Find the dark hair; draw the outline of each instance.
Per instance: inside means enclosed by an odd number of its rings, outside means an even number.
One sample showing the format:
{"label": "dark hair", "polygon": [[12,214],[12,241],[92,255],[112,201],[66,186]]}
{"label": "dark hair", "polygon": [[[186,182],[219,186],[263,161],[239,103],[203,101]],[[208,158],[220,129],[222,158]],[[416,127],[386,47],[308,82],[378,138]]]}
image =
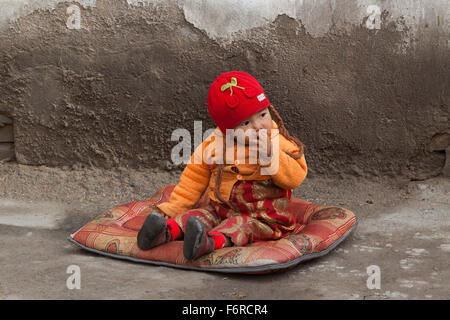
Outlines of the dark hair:
{"label": "dark hair", "polygon": [[[269,109],[272,115],[274,120],[278,127],[279,133],[283,135],[286,138],[294,142],[299,147],[300,151],[297,155],[289,152],[285,152],[294,159],[298,159],[302,157],[304,153],[304,145],[300,140],[295,137],[291,136],[285,126],[283,121],[281,117],[275,108],[271,103]],[[222,181],[222,177],[224,166],[224,164],[216,164],[218,171],[214,190],[214,194],[216,198],[225,203],[231,208],[235,210],[235,211],[239,211],[234,204],[227,200],[223,198],[219,191],[220,186]],[[225,163],[226,144],[224,140],[223,145],[223,157],[224,157],[222,162]]]}

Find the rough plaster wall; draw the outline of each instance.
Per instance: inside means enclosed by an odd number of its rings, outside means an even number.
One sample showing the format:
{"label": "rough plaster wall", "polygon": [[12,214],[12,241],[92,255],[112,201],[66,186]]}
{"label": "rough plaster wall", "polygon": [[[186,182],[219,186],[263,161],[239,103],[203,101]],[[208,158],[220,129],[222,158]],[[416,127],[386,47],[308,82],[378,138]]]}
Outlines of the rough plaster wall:
{"label": "rough plaster wall", "polygon": [[[175,128],[194,129],[194,120],[203,120],[203,131],[214,126],[205,110],[208,87],[218,74],[231,70],[242,70],[250,73],[260,81],[270,101],[277,107],[291,133],[301,139],[306,146],[306,157],[312,173],[371,175],[405,175],[414,179],[420,179],[440,173],[445,161],[444,149],[430,151],[429,144],[432,138],[448,129],[450,64],[449,27],[449,6],[447,1],[335,1],[327,0],[305,1],[124,1],[80,1],[81,29],[69,29],[67,8],[74,2],[50,1],[4,1],[0,2],[0,112],[14,120],[14,141],[17,161],[25,164],[58,166],[90,163],[95,166],[170,167],[170,150],[176,143],[169,140]],[[379,13],[368,11],[369,5],[378,5]]]}

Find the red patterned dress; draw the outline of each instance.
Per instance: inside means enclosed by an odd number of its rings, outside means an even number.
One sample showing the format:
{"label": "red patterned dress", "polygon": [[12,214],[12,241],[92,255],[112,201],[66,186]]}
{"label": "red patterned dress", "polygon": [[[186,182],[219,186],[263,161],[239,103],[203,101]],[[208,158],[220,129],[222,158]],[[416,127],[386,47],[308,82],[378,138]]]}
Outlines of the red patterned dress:
{"label": "red patterned dress", "polygon": [[207,205],[203,207],[189,210],[174,217],[175,220],[184,232],[187,219],[191,216],[196,216],[204,225],[206,230],[220,232],[226,235],[230,238],[234,245],[241,246],[257,241],[270,240],[276,240],[284,237],[295,228],[296,224],[294,216],[290,212],[289,202],[291,198],[291,190],[281,188],[277,186],[270,180],[263,180],[239,181],[234,184],[230,197],[230,201],[239,209],[239,213],[226,204],[222,204],[210,199]]}

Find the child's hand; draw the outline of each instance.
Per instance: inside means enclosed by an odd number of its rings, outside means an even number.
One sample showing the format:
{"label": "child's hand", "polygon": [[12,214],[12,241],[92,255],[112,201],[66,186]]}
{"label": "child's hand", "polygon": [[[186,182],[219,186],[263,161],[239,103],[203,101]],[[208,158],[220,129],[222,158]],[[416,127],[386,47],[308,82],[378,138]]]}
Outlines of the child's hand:
{"label": "child's hand", "polygon": [[272,151],[272,144],[270,132],[271,134],[271,132],[267,130],[264,131],[263,130],[259,136],[260,142],[260,156],[259,158],[260,162],[262,157],[271,157]]}
{"label": "child's hand", "polygon": [[269,131],[262,131],[257,135],[253,135],[249,137],[249,163],[257,163],[263,165],[267,165],[270,163],[272,151],[272,145]]}

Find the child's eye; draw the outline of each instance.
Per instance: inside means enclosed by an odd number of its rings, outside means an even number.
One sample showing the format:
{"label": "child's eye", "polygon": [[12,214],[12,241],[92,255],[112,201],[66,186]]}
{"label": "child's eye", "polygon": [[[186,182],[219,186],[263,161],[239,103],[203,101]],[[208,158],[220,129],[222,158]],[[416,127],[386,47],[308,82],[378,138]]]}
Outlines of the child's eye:
{"label": "child's eye", "polygon": [[241,126],[247,126],[249,123],[249,121],[245,121],[241,123]]}
{"label": "child's eye", "polygon": [[261,114],[260,115],[261,118],[265,117],[266,113],[267,112],[264,112]]}

